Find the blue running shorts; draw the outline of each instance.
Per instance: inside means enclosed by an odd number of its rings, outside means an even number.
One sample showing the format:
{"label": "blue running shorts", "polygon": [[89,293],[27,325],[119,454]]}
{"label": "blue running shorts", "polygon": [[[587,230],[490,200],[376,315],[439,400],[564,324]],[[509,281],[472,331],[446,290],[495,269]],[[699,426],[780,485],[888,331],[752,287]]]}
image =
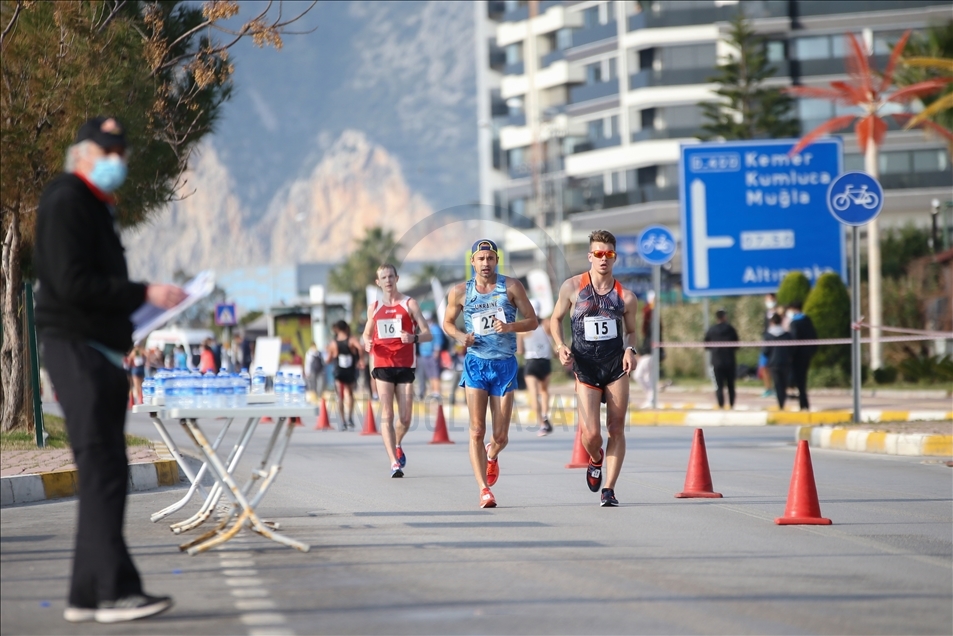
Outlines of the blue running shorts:
{"label": "blue running shorts", "polygon": [[489,395],[501,397],[507,393],[516,389],[518,368],[518,363],[515,356],[501,359],[487,359],[467,354],[464,359],[464,366],[461,378],[460,386],[486,391]]}

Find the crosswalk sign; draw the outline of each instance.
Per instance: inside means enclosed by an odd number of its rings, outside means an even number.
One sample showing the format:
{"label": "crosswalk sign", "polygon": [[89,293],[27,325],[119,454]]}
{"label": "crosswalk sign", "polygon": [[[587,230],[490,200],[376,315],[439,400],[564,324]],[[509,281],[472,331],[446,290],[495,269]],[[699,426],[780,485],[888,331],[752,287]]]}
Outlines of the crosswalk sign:
{"label": "crosswalk sign", "polygon": [[215,306],[215,322],[217,326],[228,327],[235,326],[237,323],[236,304],[232,303],[220,303]]}

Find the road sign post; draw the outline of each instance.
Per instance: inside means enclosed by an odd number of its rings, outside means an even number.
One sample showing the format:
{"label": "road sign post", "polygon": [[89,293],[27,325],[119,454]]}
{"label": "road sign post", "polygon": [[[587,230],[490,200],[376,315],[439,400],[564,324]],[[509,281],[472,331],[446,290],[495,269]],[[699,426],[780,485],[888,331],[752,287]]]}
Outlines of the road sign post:
{"label": "road sign post", "polygon": [[676,245],[672,232],[664,226],[654,225],[645,228],[639,238],[638,245],[638,250],[643,259],[652,266],[652,277],[655,302],[652,312],[651,337],[652,341],[652,409],[658,409],[658,391],[660,368],[660,349],[659,344],[660,330],[661,266],[670,261],[674,256]]}
{"label": "road sign post", "polygon": [[682,243],[682,277],[684,294],[694,297],[758,294],[776,291],[782,278],[791,271],[802,271],[812,281],[825,272],[834,271],[846,279],[846,264],[843,231],[826,207],[826,196],[829,185],[841,173],[842,145],[838,138],[815,141],[796,156],[788,154],[798,140],[764,140],[686,144],[681,147],[680,174],[680,192]]}
{"label": "road sign post", "polygon": [[840,222],[851,227],[852,260],[851,283],[851,313],[852,321],[851,350],[852,372],[853,418],[855,423],[861,423],[861,401],[860,392],[862,381],[862,367],[859,323],[860,319],[860,277],[859,228],[874,219],[882,209],[884,197],[883,189],[877,180],[864,172],[849,172],[840,176],[830,184],[826,199],[830,214]]}

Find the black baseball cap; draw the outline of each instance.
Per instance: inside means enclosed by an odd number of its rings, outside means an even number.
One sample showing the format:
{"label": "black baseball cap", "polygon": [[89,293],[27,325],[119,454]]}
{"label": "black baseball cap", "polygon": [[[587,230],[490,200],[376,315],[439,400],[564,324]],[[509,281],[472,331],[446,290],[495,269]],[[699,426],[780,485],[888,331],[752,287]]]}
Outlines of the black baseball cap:
{"label": "black baseball cap", "polygon": [[76,136],[75,143],[90,140],[105,149],[119,147],[125,149],[127,145],[124,128],[117,118],[111,117],[99,116],[86,121],[79,129]]}
{"label": "black baseball cap", "polygon": [[474,243],[471,248],[471,253],[474,254],[479,251],[491,251],[498,254],[498,248],[495,242],[489,239],[480,239]]}

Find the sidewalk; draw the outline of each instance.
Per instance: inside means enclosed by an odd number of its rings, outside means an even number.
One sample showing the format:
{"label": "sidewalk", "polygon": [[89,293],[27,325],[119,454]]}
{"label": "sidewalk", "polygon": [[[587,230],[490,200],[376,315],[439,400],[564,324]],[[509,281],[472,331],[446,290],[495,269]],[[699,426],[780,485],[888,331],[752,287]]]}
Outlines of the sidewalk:
{"label": "sidewalk", "polygon": [[[5,450],[0,456],[0,505],[5,506],[73,496],[77,495],[78,479],[71,449]],[[131,447],[127,449],[130,467],[128,491],[143,491],[178,484],[180,479],[178,467],[170,452],[162,442],[153,442],[153,447]]]}

